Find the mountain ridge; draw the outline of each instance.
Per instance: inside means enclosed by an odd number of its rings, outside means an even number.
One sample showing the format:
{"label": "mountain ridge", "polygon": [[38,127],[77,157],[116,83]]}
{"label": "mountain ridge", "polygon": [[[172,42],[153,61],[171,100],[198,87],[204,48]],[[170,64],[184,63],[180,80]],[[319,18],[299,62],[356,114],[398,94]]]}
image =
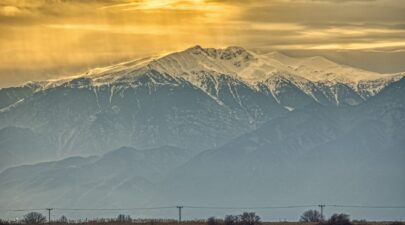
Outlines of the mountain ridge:
{"label": "mountain ridge", "polygon": [[[89,208],[107,204],[111,207],[141,207],[157,205],[196,204],[217,206],[230,205],[259,205],[269,202],[280,205],[291,204],[308,204],[308,202],[323,202],[353,204],[371,204],[400,205],[405,200],[402,194],[405,187],[403,169],[405,138],[403,134],[405,130],[405,77],[386,87],[377,95],[356,106],[348,107],[335,107],[325,106],[315,103],[269,120],[260,127],[236,137],[221,146],[206,150],[194,155],[185,156],[187,150],[174,147],[162,147],[150,150],[139,150],[132,147],[122,147],[96,157],[74,157],[59,161],[14,167],[0,173],[0,202],[10,207],[19,207],[26,206],[39,207],[46,205],[70,208],[69,207]],[[357,218],[372,215],[376,212],[364,211],[357,211],[350,214]],[[394,211],[385,213],[383,217],[403,215]],[[188,212],[190,216],[198,215],[198,212]],[[18,201],[11,200],[17,195]],[[141,215],[154,215],[146,213]]]}
{"label": "mountain ridge", "polygon": [[[343,202],[350,204],[365,202],[394,205],[405,201],[402,194],[405,182],[403,171],[405,132],[405,78],[374,80],[362,82],[364,93],[353,87],[353,83],[311,81],[288,71],[280,72],[271,71],[255,86],[235,75],[222,70],[256,68],[248,66],[257,62],[245,50],[235,47],[219,50],[196,47],[166,58],[148,67],[150,58],[96,70],[86,75],[46,84],[42,88],[32,84],[27,87],[0,90],[0,99],[7,99],[2,106],[13,103],[0,110],[0,152],[1,166],[4,171],[0,173],[0,203],[10,208],[30,207],[93,208],[108,204],[111,208],[142,207],[153,205],[203,204],[210,205],[258,205],[268,201],[276,205],[316,202]],[[296,62],[277,53],[270,56],[282,60]],[[31,162],[40,164],[20,166]],[[187,56],[189,60],[177,61]],[[330,62],[322,60],[327,67]],[[320,60],[316,57],[308,61]]]}
{"label": "mountain ridge", "polygon": [[[204,48],[198,45],[188,49],[158,57],[147,57],[133,60],[106,67],[96,68],[82,74],[55,80],[36,82],[31,82],[20,87],[36,86],[33,92],[59,86],[76,81],[78,87],[118,86],[129,87],[141,76],[149,70],[165,74],[174,80],[183,79],[191,83],[195,86],[208,93],[203,84],[205,80],[204,74],[212,74],[214,78],[223,75],[230,76],[249,86],[253,89],[260,90],[260,86],[267,85],[270,91],[276,84],[275,78],[279,77],[288,80],[319,103],[323,104],[326,102],[318,99],[315,92],[321,93],[334,104],[339,105],[340,100],[336,100],[337,91],[336,86],[346,86],[356,95],[363,100],[378,93],[384,86],[405,76],[401,73],[393,74],[380,74],[339,64],[320,56],[301,58],[290,57],[278,52],[274,52],[263,54],[258,54],[237,46],[233,46],[222,49]],[[271,91],[272,95],[277,99],[276,95]],[[352,103],[358,104],[359,100]],[[3,106],[3,110],[7,109]]]}
{"label": "mountain ridge", "polygon": [[[102,68],[97,68],[73,77],[56,80],[29,83],[20,87],[0,89],[0,129],[10,127],[28,128],[52,145],[51,155],[57,157],[98,154],[124,146],[129,146],[142,149],[169,145],[189,149],[195,153],[222,145],[233,138],[256,129],[269,120],[306,107],[315,104],[331,107],[349,107],[358,105],[380,92],[384,87],[397,80],[405,74],[383,75],[339,65],[321,57],[294,58],[276,52],[264,54],[258,54],[236,46],[220,49],[196,47],[169,54],[162,57],[146,57]],[[364,80],[352,81],[338,78],[347,76],[347,71],[370,77]],[[320,81],[316,77],[325,73],[332,73],[326,80]],[[318,71],[314,79],[310,80],[312,71]],[[0,152],[10,158],[9,152]],[[319,60],[320,68],[315,67]]]}

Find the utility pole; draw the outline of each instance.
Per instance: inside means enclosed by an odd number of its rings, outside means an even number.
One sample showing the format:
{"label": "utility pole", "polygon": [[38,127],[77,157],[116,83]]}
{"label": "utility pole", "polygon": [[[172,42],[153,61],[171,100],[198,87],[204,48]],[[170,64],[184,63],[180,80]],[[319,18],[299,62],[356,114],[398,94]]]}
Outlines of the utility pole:
{"label": "utility pole", "polygon": [[320,207],[321,218],[322,222],[324,219],[323,210],[326,205],[322,204],[319,204],[321,205],[317,205]]}
{"label": "utility pole", "polygon": [[51,221],[51,211],[54,209],[52,208],[46,208],[46,209],[48,212],[48,222],[50,225]]}
{"label": "utility pole", "polygon": [[178,207],[178,211],[179,215],[178,213],[179,219],[178,217],[178,222],[181,222],[182,218],[182,213],[181,215],[183,206],[176,206],[177,209]]}

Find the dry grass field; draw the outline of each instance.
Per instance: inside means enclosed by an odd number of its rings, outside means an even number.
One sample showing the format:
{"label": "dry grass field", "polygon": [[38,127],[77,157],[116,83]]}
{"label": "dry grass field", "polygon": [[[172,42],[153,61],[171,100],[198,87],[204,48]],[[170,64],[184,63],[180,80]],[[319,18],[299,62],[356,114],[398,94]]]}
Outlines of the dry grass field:
{"label": "dry grass field", "polygon": [[[105,219],[100,219],[102,220],[97,220],[84,222],[78,221],[74,222],[70,222],[67,224],[82,225],[207,225],[207,221],[202,220],[184,221],[180,222],[173,220],[135,220],[131,222],[129,221],[121,222],[121,221]],[[379,222],[371,221],[352,221],[352,225],[389,225],[393,224],[394,225],[405,225],[405,223],[390,221],[377,221]],[[261,222],[260,225],[317,225],[320,223],[308,222]],[[49,225],[61,225],[66,223],[56,223],[53,222]],[[223,224],[220,220],[218,224]]]}

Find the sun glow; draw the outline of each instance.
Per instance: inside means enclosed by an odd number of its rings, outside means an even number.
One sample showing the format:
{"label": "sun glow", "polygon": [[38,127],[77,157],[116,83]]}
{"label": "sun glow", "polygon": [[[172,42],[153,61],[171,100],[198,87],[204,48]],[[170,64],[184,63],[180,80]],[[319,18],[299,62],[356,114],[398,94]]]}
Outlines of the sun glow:
{"label": "sun glow", "polygon": [[[211,47],[222,47],[232,45],[238,45],[249,48],[296,49],[362,49],[388,47],[393,48],[402,48],[405,35],[401,20],[396,22],[395,18],[403,18],[404,14],[399,12],[405,6],[371,1],[358,1],[350,4],[348,0],[341,4],[331,1],[295,1],[293,5],[289,0],[260,1],[254,0],[120,0],[86,1],[72,0],[68,1],[50,0],[27,1],[19,0],[2,0],[0,6],[0,75],[10,83],[17,82],[26,76],[51,77],[55,74],[67,74],[75,71],[141,56],[179,50],[198,44]],[[381,5],[390,12],[381,13]],[[367,13],[358,13],[367,9]]]}

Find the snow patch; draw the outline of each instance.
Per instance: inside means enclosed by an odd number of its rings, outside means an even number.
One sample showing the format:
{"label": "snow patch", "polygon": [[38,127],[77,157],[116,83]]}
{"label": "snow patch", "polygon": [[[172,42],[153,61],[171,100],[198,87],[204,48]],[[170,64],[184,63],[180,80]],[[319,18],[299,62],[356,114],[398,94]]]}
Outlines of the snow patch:
{"label": "snow patch", "polygon": [[[405,76],[405,74],[381,74],[338,64],[330,60],[320,56],[301,58],[290,57],[278,52],[273,52],[264,54],[254,53],[237,46],[233,46],[223,49],[203,48],[199,45],[188,49],[163,56],[155,56],[137,59],[106,67],[93,69],[83,74],[56,80],[38,82],[39,86],[43,89],[59,86],[79,78],[90,79],[90,84],[77,84],[85,86],[117,86],[136,87],[138,79],[148,73],[153,86],[171,83],[179,83],[174,81],[185,80],[198,87],[208,93],[202,86],[199,74],[209,74],[215,77],[226,75],[245,83],[251,87],[258,88],[258,83],[266,83],[270,91],[276,99],[277,80],[286,79],[299,88],[305,93],[319,102],[315,94],[317,88],[315,83],[321,83],[327,86],[331,87],[337,84],[344,84],[350,87],[364,97],[375,95],[388,84]],[[153,76],[154,70],[168,78],[163,81],[157,80]],[[111,89],[110,103],[116,90]]]}

